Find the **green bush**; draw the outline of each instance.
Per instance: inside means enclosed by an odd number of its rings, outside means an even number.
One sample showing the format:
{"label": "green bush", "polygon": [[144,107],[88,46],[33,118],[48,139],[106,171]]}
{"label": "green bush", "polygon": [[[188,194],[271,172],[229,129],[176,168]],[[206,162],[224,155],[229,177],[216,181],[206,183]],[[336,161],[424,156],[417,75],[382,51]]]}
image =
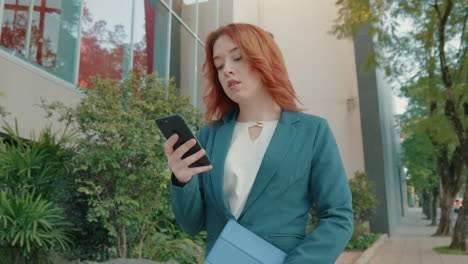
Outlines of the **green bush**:
{"label": "green bush", "polygon": [[[85,95],[79,104],[72,108],[59,103],[43,104],[43,108],[51,115],[58,114],[61,121],[76,128],[80,136],[75,142],[77,147],[77,154],[74,159],[75,173],[81,173],[87,176],[77,176],[78,191],[86,196],[88,206],[86,215],[87,223],[100,223],[107,231],[110,239],[114,242],[113,247],[119,257],[143,257],[145,250],[152,253],[150,257],[163,256],[165,248],[162,244],[151,248],[147,246],[151,240],[165,241],[180,238],[183,234],[178,227],[164,231],[161,227],[177,226],[170,205],[168,188],[170,183],[170,177],[163,148],[165,139],[154,123],[156,118],[177,113],[182,115],[191,127],[196,131],[203,123],[202,115],[190,102],[189,98],[179,96],[180,92],[174,86],[174,82],[161,79],[154,75],[134,76],[126,81],[119,81],[95,78],[90,88],[81,90]],[[174,255],[181,255],[188,250],[174,248]],[[199,247],[189,243],[187,247]]]}
{"label": "green bush", "polygon": [[[349,249],[364,249],[368,247],[377,240],[380,235],[378,234],[371,234],[367,227],[365,225],[366,222],[370,221],[374,214],[379,201],[376,198],[374,184],[368,180],[368,177],[366,173],[356,171],[354,178],[350,179],[349,183],[352,195],[352,205],[354,213],[354,229],[352,237],[346,248]],[[310,232],[317,225],[317,219],[315,213],[315,206],[310,210],[311,219],[307,227],[307,231]]]}
{"label": "green bush", "polygon": [[70,236],[74,246],[67,250],[60,252],[63,257],[70,260],[79,259],[83,259],[102,262],[109,259],[111,255],[111,248],[114,242],[109,235],[107,230],[101,222],[90,222],[85,220],[89,212],[88,195],[77,191],[80,185],[75,179],[89,179],[90,176],[83,172],[77,172],[67,175],[58,181],[58,184],[61,188],[60,192],[57,192],[57,198],[58,204],[64,211],[66,219],[71,225],[69,230]]}
{"label": "green bush", "polygon": [[54,201],[57,189],[57,181],[68,173],[71,158],[73,151],[62,146],[71,140],[72,135],[65,131],[62,135],[54,134],[49,127],[43,130],[37,139],[33,133],[30,140],[24,140],[19,135],[16,120],[14,129],[7,123],[3,127],[9,138],[9,143],[0,142],[0,191],[1,195],[0,208],[0,257],[8,263],[46,263],[51,249],[67,249],[70,241],[67,231],[69,226],[62,216],[62,210],[57,207]]}
{"label": "green bush", "polygon": [[74,136],[66,131],[59,135],[52,132],[50,127],[45,128],[36,140],[35,134],[31,135],[31,140],[25,140],[20,137],[17,127],[17,123],[15,120],[15,130],[7,122],[3,128],[14,143],[8,144],[0,142],[0,190],[8,190],[16,194],[28,192],[39,194],[46,199],[52,199],[55,193],[57,186],[57,180],[67,174],[70,168],[73,150],[62,146],[67,144]]}
{"label": "green bush", "polygon": [[52,202],[47,201],[40,195],[36,196],[32,193],[26,192],[19,194],[14,194],[10,191],[0,191],[0,250],[4,260],[3,263],[15,264],[26,263],[47,263],[47,257],[49,252],[57,246],[62,249],[67,249],[70,243],[66,230],[67,222],[65,222],[60,209],[55,207]]}
{"label": "green bush", "polygon": [[370,221],[375,213],[376,208],[378,204],[375,194],[375,188],[373,182],[369,181],[366,173],[362,172],[356,172],[354,178],[350,179],[349,181],[353,202],[352,200],[354,215],[354,231],[351,240],[349,244],[354,246],[350,248],[356,248],[356,245],[364,245],[373,239],[374,236],[370,235],[370,231],[368,229],[365,225],[366,222]]}
{"label": "green bush", "polygon": [[346,249],[366,249],[370,247],[374,242],[378,240],[381,235],[382,234],[376,234],[370,233],[368,234],[362,234],[354,239],[351,240],[346,247]]}

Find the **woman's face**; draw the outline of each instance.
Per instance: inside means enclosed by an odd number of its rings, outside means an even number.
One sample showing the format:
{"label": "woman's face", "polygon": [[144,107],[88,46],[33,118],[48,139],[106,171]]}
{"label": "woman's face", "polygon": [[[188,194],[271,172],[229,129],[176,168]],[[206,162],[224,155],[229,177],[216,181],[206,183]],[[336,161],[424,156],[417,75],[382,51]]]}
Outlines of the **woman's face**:
{"label": "woman's face", "polygon": [[227,96],[232,100],[238,104],[243,104],[259,100],[265,95],[266,91],[263,87],[260,77],[250,66],[248,62],[242,57],[241,51],[233,40],[228,35],[221,35],[214,44],[213,49],[213,59],[217,72],[218,78]]}

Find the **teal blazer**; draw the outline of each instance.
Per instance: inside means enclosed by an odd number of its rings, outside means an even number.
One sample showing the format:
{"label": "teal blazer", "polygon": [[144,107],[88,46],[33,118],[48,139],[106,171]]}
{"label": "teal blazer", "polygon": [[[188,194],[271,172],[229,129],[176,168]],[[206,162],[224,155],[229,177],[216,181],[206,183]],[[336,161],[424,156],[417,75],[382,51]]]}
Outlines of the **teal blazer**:
{"label": "teal blazer", "polygon": [[[242,213],[237,220],[240,224],[287,253],[287,257],[284,263],[308,263],[319,264],[334,263],[348,242],[353,232],[353,217],[351,193],[340,155],[335,140],[326,120],[318,117],[298,112],[283,111],[264,157]],[[224,164],[231,140],[238,113],[238,108],[226,113],[221,120],[203,128],[199,132],[198,139],[213,164],[213,170],[196,175],[183,187],[177,187],[174,177],[170,188],[171,200],[176,219],[182,230],[193,235],[202,230],[207,230],[206,252],[208,253],[228,220],[235,218],[226,206],[223,190],[223,180]],[[318,225],[307,235],[306,226],[310,220],[309,211],[314,203],[316,206]]]}

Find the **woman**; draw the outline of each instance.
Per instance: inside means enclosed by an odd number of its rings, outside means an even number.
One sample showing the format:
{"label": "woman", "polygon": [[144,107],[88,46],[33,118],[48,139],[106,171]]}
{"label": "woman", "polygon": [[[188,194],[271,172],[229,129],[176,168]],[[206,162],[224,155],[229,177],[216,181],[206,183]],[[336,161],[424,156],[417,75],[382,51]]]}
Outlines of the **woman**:
{"label": "woman", "polygon": [[[195,234],[202,230],[207,230],[206,250],[208,254],[228,219],[233,219],[288,254],[285,263],[334,263],[346,245],[353,231],[351,196],[348,183],[335,140],[326,121],[318,117],[302,113],[296,104],[296,95],[290,82],[281,52],[270,35],[259,27],[247,24],[235,23],[217,29],[207,37],[206,46],[205,77],[208,82],[205,95],[207,125],[200,130],[198,140],[204,149],[182,160],[182,155],[195,144],[194,140],[187,142],[174,151],[173,146],[177,139],[176,134],[168,139],[164,145],[169,165],[172,171],[171,199],[177,222],[186,233]],[[306,226],[309,220],[309,211],[314,203],[316,207],[318,223],[312,232],[306,235]],[[189,168],[190,164],[206,154],[211,158],[212,166]]]}

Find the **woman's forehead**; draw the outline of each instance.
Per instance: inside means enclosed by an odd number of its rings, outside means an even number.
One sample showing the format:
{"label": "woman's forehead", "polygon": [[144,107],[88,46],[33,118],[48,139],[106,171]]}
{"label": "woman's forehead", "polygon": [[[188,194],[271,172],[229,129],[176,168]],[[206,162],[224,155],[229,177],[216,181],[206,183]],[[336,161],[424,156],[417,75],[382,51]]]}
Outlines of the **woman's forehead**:
{"label": "woman's forehead", "polygon": [[238,51],[239,51],[239,47],[238,46],[229,36],[223,35],[222,34],[215,42],[213,46],[213,59],[216,59],[223,56],[224,55]]}

